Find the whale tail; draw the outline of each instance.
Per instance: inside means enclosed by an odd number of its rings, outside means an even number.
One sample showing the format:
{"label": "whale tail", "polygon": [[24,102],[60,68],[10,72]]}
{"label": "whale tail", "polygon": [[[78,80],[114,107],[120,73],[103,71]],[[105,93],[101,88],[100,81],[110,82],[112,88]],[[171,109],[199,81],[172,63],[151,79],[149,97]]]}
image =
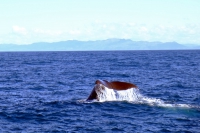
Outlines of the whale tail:
{"label": "whale tail", "polygon": [[[95,86],[92,91],[88,98],[86,99],[88,100],[92,100],[97,99],[98,101],[98,97],[97,92],[100,93],[101,93],[101,91],[105,89],[105,87],[109,89],[112,89],[116,91],[127,90],[133,88],[138,88],[137,86],[131,83],[124,82],[118,81],[111,81],[111,82],[104,80],[96,80],[95,85]],[[102,89],[99,89],[99,85],[101,88]]]}

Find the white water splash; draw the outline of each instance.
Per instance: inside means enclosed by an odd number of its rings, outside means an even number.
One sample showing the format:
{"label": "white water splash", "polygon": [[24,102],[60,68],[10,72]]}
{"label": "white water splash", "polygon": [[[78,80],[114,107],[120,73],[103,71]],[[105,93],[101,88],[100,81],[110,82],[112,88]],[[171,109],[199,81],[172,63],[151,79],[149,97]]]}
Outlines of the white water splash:
{"label": "white water splash", "polygon": [[100,102],[109,101],[136,101],[138,100],[137,93],[138,89],[133,88],[125,90],[115,91],[117,90],[110,89],[104,86],[104,85],[99,84],[95,86],[95,90],[97,94],[97,98]]}
{"label": "white water splash", "polygon": [[146,97],[141,95],[140,99],[137,101],[135,102],[142,104],[146,104],[151,106],[166,107],[171,107],[186,108],[190,108],[193,106],[186,104],[180,104],[166,103],[162,100],[157,98],[152,98]]}
{"label": "white water splash", "polygon": [[193,107],[193,106],[186,104],[174,104],[166,103],[162,100],[157,98],[152,98],[146,97],[142,95],[139,93],[139,89],[133,88],[129,88],[131,89],[117,91],[117,90],[110,89],[104,86],[104,85],[99,84],[95,86],[95,90],[97,94],[97,99],[99,102],[112,101],[127,101],[131,103],[142,104],[146,104],[150,106],[168,107],[176,107],[185,108],[189,108]]}

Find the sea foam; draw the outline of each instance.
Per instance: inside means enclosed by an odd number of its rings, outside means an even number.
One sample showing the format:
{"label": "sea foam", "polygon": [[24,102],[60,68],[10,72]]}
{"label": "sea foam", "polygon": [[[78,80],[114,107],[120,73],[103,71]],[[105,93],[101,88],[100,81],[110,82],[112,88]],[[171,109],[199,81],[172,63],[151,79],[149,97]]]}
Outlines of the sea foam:
{"label": "sea foam", "polygon": [[113,101],[125,101],[136,104],[146,104],[150,106],[167,107],[173,107],[186,108],[190,108],[194,106],[187,104],[183,104],[167,103],[164,101],[158,98],[153,98],[145,96],[142,95],[139,91],[139,89],[133,88],[132,88],[125,90],[118,90],[110,89],[105,86],[101,84],[97,84],[96,86],[95,84],[95,90],[97,94],[97,100],[98,102]]}

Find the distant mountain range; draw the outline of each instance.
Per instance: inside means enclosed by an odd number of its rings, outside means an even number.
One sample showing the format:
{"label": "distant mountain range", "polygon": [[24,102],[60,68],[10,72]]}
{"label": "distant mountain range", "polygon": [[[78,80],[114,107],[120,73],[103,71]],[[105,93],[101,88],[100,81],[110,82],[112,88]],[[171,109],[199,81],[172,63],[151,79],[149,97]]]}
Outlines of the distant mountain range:
{"label": "distant mountain range", "polygon": [[115,50],[179,50],[196,49],[200,49],[200,46],[196,45],[184,45],[174,42],[164,42],[166,43],[158,42],[136,41],[134,41],[127,39],[107,39],[107,40],[87,41],[81,41],[73,40],[57,42],[50,43],[44,42],[35,43],[27,45],[6,44],[0,44],[0,51],[96,51]]}

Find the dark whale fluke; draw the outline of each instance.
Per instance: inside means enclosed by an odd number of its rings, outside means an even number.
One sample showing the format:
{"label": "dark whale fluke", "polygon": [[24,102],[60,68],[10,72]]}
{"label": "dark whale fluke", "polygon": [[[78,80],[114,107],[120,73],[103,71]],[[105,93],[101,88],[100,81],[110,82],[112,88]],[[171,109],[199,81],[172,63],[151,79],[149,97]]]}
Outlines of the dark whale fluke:
{"label": "dark whale fluke", "polygon": [[[111,81],[111,82],[104,80],[96,80],[95,85],[96,86],[96,85],[100,85],[100,84],[110,89],[117,90],[117,91],[130,89],[131,88],[139,88],[135,85],[130,83],[118,81]],[[90,95],[87,99],[88,100],[92,100],[97,99],[97,94],[95,88],[95,87],[94,87]]]}

